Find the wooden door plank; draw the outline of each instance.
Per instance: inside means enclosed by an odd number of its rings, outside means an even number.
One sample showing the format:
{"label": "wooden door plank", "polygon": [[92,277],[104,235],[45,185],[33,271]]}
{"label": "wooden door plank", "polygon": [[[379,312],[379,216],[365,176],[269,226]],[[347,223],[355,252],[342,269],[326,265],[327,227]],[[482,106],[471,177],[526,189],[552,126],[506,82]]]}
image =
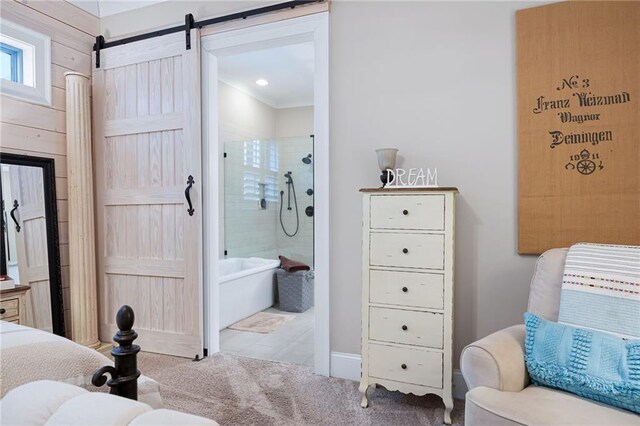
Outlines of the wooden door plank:
{"label": "wooden door plank", "polygon": [[92,51],[95,41],[95,37],[77,29],[67,23],[54,19],[39,11],[20,3],[9,1],[2,1],[2,16],[7,19],[17,24],[30,28],[37,25],[38,31],[49,36],[52,40],[68,47],[87,54]]}
{"label": "wooden door plank", "polygon": [[[100,243],[98,248],[100,297],[102,310],[115,310],[119,304],[130,303],[142,317],[136,329],[141,337],[162,335],[165,346],[145,346],[146,350],[191,357],[202,353],[202,214],[201,209],[199,52],[197,37],[192,33],[192,51],[184,50],[184,37],[164,36],[162,44],[154,39],[155,50],[147,55],[144,42],[105,50],[100,70],[94,70],[94,118],[97,122],[95,135],[97,223]],[[190,193],[196,213],[191,217],[187,212],[184,192],[188,173],[197,180]],[[113,317],[101,316],[101,334],[113,327]],[[186,255],[192,244],[198,249]]]}
{"label": "wooden door plank", "polygon": [[115,119],[113,120],[106,120],[104,123],[104,133],[106,138],[107,137],[143,133],[172,130],[181,128],[183,125],[183,118],[181,113],[169,113],[160,115],[151,115],[143,117]]}
{"label": "wooden door plank", "polygon": [[[135,43],[135,49],[130,48],[132,44],[112,47],[107,51],[111,54],[101,56],[101,69],[107,69],[123,67],[128,65],[159,60],[169,57],[166,52],[180,52],[185,49],[185,40],[184,33],[174,33],[162,37],[162,43],[159,43],[157,38],[140,41]],[[193,48],[194,33],[192,31],[192,50]]]}
{"label": "wooden door plank", "polygon": [[47,236],[44,191],[44,178],[42,169],[36,168],[12,165],[9,166],[12,194],[19,203],[19,218],[22,230],[16,233],[16,243],[20,282],[32,288],[27,294],[26,316],[28,325],[41,330],[52,331],[53,318],[51,312],[48,259],[47,246],[40,243],[46,240]]}
{"label": "wooden door plank", "polygon": [[[4,122],[0,128],[0,137],[3,151],[12,149],[20,151],[35,152],[45,154],[53,154],[59,156],[66,161],[66,138],[65,134],[31,127],[27,127],[18,123],[24,123],[24,120],[17,120],[18,124],[14,124],[10,122]],[[56,174],[60,176],[59,171],[60,165],[56,163]],[[3,120],[7,112],[11,117],[11,113],[3,109]],[[6,105],[12,106],[16,104],[11,102]],[[21,110],[26,109],[21,106]],[[28,147],[28,151],[23,148]],[[30,118],[29,123],[32,123]]]}
{"label": "wooden door plank", "polygon": [[52,103],[51,108],[61,111],[66,111],[66,90],[54,86],[53,85],[51,89],[52,95]]}
{"label": "wooden door plank", "polygon": [[130,188],[106,190],[102,198],[104,206],[127,205],[153,205],[176,204],[182,204],[184,199],[184,188],[177,186],[141,188]]}
{"label": "wooden door plank", "polygon": [[87,34],[95,37],[99,32],[99,18],[83,10],[72,4],[65,1],[35,0],[24,1],[16,0],[21,4],[40,12],[50,17],[75,28]]}
{"label": "wooden door plank", "polygon": [[22,126],[52,131],[64,134],[66,130],[66,116],[64,112],[60,111],[44,106],[32,104],[9,97],[5,96],[0,96],[0,102],[2,113],[0,116],[0,122],[5,123],[14,124]]}
{"label": "wooden door plank", "polygon": [[[195,183],[191,191],[191,198],[195,212],[190,216],[183,213],[184,221],[184,236],[190,238],[185,243],[184,261],[186,266],[185,283],[203,283],[203,277],[202,258],[203,254],[202,229],[202,205],[201,140],[201,96],[191,96],[183,96],[183,109],[185,114],[183,132],[183,156],[185,167],[185,174],[194,175]],[[203,285],[186,285],[184,293],[184,306],[198,306],[197,309],[188,310],[189,317],[184,327],[192,330],[194,335],[199,336],[202,343],[203,327]],[[199,55],[184,53],[182,61],[182,94],[201,94],[200,76],[201,64]],[[192,47],[196,52],[200,52],[200,31],[195,29],[192,33]]]}
{"label": "wooden door plank", "polygon": [[87,75],[91,74],[92,63],[90,53],[84,53],[66,46],[52,40],[51,45],[51,59],[52,63]]}

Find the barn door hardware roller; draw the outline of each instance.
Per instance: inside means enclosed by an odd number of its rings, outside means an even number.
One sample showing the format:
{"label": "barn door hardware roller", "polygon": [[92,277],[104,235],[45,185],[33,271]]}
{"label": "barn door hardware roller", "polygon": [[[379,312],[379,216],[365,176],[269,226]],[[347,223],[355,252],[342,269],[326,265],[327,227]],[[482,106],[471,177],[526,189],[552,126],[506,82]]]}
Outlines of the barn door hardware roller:
{"label": "barn door hardware roller", "polygon": [[185,28],[186,46],[186,50],[190,50],[191,48],[191,41],[190,32],[191,30],[194,26],[194,19],[193,15],[190,13],[185,15]]}
{"label": "barn door hardware roller", "polygon": [[100,68],[100,50],[104,47],[105,43],[105,39],[102,35],[98,35],[95,40],[94,49],[96,53],[95,56],[95,62],[96,68]]}
{"label": "barn door hardware roller", "polygon": [[191,49],[191,45],[190,30],[196,28],[200,29],[204,27],[234,20],[246,19],[250,17],[274,12],[286,9],[291,9],[309,4],[318,3],[322,3],[326,0],[293,0],[245,11],[200,21],[195,21],[192,14],[185,15],[185,25],[181,25],[124,38],[117,40],[105,42],[104,37],[100,35],[96,37],[96,42],[92,48],[96,53],[96,68],[100,68],[100,50],[122,45],[129,43],[148,39],[174,33],[185,31],[186,47],[187,51]]}

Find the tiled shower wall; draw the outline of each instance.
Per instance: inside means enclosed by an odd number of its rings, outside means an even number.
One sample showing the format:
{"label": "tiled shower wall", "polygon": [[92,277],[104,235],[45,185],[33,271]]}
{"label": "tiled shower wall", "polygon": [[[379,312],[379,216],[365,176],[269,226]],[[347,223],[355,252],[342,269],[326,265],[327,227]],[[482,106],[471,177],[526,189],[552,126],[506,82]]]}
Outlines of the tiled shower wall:
{"label": "tiled shower wall", "polygon": [[[226,250],[228,257],[259,257],[276,259],[279,254],[313,265],[313,218],[305,215],[305,208],[313,205],[313,197],[306,194],[307,189],[313,188],[313,164],[303,164],[302,158],[313,152],[312,138],[313,128],[313,107],[275,109],[222,82],[219,85],[221,101],[220,118],[221,137],[226,154],[220,178],[224,184],[221,192],[223,199],[221,211],[221,254]],[[293,233],[296,224],[295,207],[292,194],[292,211],[287,210],[287,191],[284,175],[286,171],[292,171],[298,204],[300,227],[295,237],[287,237],[282,230],[279,219],[280,191],[285,190],[283,221],[288,232]],[[259,206],[260,189],[257,183],[266,183],[267,207],[264,211]]]}
{"label": "tiled shower wall", "polygon": [[[309,217],[304,213],[307,206],[314,206],[314,197],[305,193],[309,189],[313,190],[313,155],[311,164],[303,164],[302,158],[313,153],[312,138],[308,136],[296,138],[287,138],[279,141],[280,153],[280,174],[278,178],[280,189],[285,191],[282,217],[284,226],[289,234],[293,234],[296,228],[296,219],[295,206],[292,193],[291,205],[292,210],[287,210],[287,189],[285,182],[284,173],[288,171],[292,172],[298,207],[299,225],[298,233],[292,237],[288,237],[283,231],[278,217],[276,228],[277,246],[279,253],[287,257],[302,261],[311,266],[313,265],[313,216]],[[279,202],[277,208],[279,215]]]}
{"label": "tiled shower wall", "polygon": [[[307,136],[267,140],[256,140],[229,142],[224,145],[227,156],[225,160],[225,249],[229,257],[253,257],[276,258],[279,254],[313,265],[313,217],[306,214],[305,209],[309,206],[313,207],[313,195],[308,195],[306,191],[313,188],[313,164],[304,164],[301,159],[313,153],[312,137]],[[288,210],[288,190],[284,173],[292,171],[294,186],[291,191],[291,210]],[[298,232],[292,237],[285,235],[280,222],[280,211],[281,201],[280,191],[284,191],[283,198],[282,223],[289,234],[293,234],[299,220]],[[266,209],[261,209],[259,201],[263,195],[260,183],[264,184],[264,196],[266,200]],[[297,204],[298,219],[296,219],[296,198]]]}

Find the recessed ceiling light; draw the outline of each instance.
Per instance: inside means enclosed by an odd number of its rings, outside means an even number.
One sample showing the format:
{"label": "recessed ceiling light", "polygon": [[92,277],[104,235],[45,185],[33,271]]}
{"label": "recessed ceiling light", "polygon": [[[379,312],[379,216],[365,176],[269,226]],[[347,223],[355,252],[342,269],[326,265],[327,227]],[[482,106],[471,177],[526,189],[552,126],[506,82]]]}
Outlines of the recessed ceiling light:
{"label": "recessed ceiling light", "polygon": [[262,86],[267,86],[269,84],[267,80],[263,79],[258,79],[256,82],[257,85]]}

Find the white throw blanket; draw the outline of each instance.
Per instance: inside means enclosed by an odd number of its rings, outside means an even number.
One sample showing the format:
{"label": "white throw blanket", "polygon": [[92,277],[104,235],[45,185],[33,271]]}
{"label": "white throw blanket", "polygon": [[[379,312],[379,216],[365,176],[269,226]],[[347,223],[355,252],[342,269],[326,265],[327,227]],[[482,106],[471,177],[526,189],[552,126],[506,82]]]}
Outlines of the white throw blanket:
{"label": "white throw blanket", "polygon": [[563,278],[559,316],[559,322],[579,327],[611,333],[625,338],[640,339],[640,246],[627,246],[580,243],[570,247],[566,259]]}
{"label": "white throw blanket", "polygon": [[[0,397],[4,396],[8,391],[23,384],[39,380],[51,380],[63,382],[79,386],[92,391],[98,390],[91,382],[92,375],[99,368],[106,365],[113,365],[112,361],[96,351],[80,345],[60,336],[54,334],[4,321],[0,321]],[[138,379],[138,388],[139,400],[148,404],[153,408],[162,408],[162,401],[160,396],[158,383],[148,377],[142,376]],[[105,386],[99,390],[107,391],[109,389]]]}

